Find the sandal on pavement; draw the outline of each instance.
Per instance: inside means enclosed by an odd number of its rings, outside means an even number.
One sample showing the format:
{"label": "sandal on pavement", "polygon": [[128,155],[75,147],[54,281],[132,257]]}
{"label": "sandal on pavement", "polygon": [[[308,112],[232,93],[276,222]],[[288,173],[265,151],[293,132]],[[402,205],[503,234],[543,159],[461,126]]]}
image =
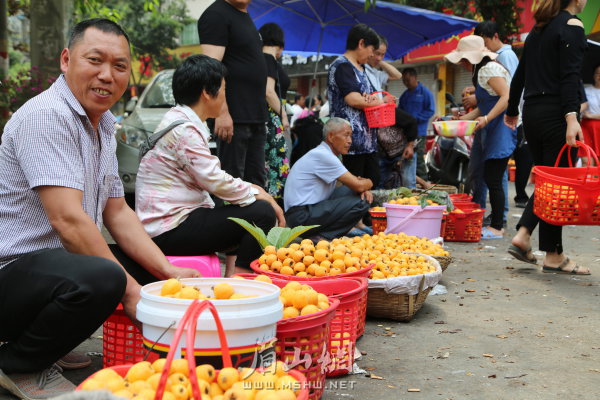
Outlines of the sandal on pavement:
{"label": "sandal on pavement", "polygon": [[537,264],[537,259],[532,253],[530,258],[528,255],[532,250],[531,246],[529,249],[525,250],[522,249],[517,246],[511,244],[509,247],[507,252],[515,258],[523,262],[533,264]]}
{"label": "sandal on pavement", "polygon": [[565,270],[563,269],[570,261],[568,257],[557,267],[549,267],[544,265],[542,269],[543,273],[569,274],[574,275],[591,275],[591,272],[586,272],[580,271],[580,266],[576,264],[572,270]]}
{"label": "sandal on pavement", "polygon": [[503,235],[499,235],[495,234],[490,230],[486,227],[484,227],[483,229],[482,227],[481,239],[502,239],[503,237]]}

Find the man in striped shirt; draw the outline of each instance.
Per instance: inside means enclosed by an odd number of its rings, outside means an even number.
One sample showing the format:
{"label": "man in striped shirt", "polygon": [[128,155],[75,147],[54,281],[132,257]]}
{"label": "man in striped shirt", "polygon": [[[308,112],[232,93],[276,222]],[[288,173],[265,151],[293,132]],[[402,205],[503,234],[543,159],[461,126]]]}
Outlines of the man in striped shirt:
{"label": "man in striped shirt", "polygon": [[[0,350],[0,385],[22,399],[45,399],[73,390],[73,385],[62,376],[54,363],[92,334],[121,302],[129,316],[135,321],[135,308],[140,296],[140,280],[195,276],[195,270],[173,267],[145,232],[135,213],[125,204],[115,156],[114,119],[109,110],[126,90],[131,68],[131,57],[127,35],[116,23],[103,19],[92,19],[77,24],[60,58],[62,76],[47,90],[29,101],[15,113],[4,129],[0,150],[0,300]],[[110,249],[100,233],[103,223],[117,243]]]}

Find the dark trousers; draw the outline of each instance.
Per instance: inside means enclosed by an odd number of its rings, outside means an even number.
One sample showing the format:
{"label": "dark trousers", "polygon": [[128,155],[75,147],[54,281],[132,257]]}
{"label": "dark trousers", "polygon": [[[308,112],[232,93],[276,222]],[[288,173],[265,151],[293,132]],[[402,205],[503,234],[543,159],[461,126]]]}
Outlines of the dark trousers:
{"label": "dark trousers", "polygon": [[45,249],[26,254],[0,270],[0,341],[8,342],[0,346],[0,368],[5,373],[22,373],[39,371],[48,367],[76,347],[93,333],[114,310],[125,292],[126,280],[123,270],[116,263],[103,258],[70,253],[62,249]]}
{"label": "dark trousers", "polygon": [[235,177],[241,178],[246,181],[255,184],[264,188],[266,183],[265,155],[266,131],[266,126],[264,123],[246,124],[239,124],[235,123],[233,136],[231,144],[218,139],[218,156],[221,162],[222,169]]}
{"label": "dark trousers", "polygon": [[425,158],[426,138],[425,136],[417,137],[418,142],[415,149],[415,153],[417,158],[416,173],[417,176],[426,181],[428,180],[427,168],[425,162]]}
{"label": "dark trousers", "polygon": [[504,213],[505,195],[503,181],[504,173],[505,173],[509,157],[507,157],[500,159],[487,159],[484,164],[484,179],[488,189],[489,193],[491,209],[491,222],[490,226],[495,229],[500,230],[503,228]]}
{"label": "dark trousers", "polygon": [[380,170],[378,157],[377,153],[371,153],[367,154],[363,154],[343,155],[342,158],[344,166],[348,169],[349,172],[356,176],[370,179],[373,183],[373,187],[378,187],[380,180]]}
{"label": "dark trousers", "polygon": [[524,137],[523,129],[523,125],[520,125],[517,130],[517,146],[513,154],[513,157],[515,161],[515,166],[516,170],[514,187],[515,185],[516,194],[514,200],[521,202],[526,202],[529,197],[526,192],[526,188],[531,170],[533,165],[533,160],[527,142]]}
{"label": "dark trousers", "polygon": [[292,207],[285,213],[288,226],[293,227],[301,225],[321,225],[309,231],[309,234],[318,234],[329,240],[342,236],[349,232],[368,212],[369,208],[369,203],[361,199],[359,195],[347,187],[343,186],[336,188],[330,197],[326,200],[312,205]]}
{"label": "dark trousers", "polygon": [[[525,135],[534,164],[542,166],[553,166],[561,149],[566,144],[566,122],[560,104],[544,103],[540,102],[532,104],[526,101],[523,111],[523,126]],[[525,226],[531,234],[539,223],[539,247],[541,251],[563,253],[562,240],[562,226],[551,225],[539,219],[533,212],[534,193],[530,197],[517,227]],[[566,150],[558,165],[564,167],[568,166],[568,155]],[[574,163],[577,158],[577,148],[571,148],[571,155]]]}
{"label": "dark trousers", "polygon": [[250,223],[259,227],[267,234],[271,228],[275,225],[276,219],[275,213],[271,205],[267,201],[259,200],[250,205],[243,207],[234,205],[212,208],[199,208],[195,210],[177,227],[152,239],[167,256],[186,256],[211,254],[217,252],[225,252],[236,248],[237,260],[235,265],[245,268],[249,268],[250,263],[262,254],[261,248],[254,237],[238,224],[228,219],[229,216],[243,219]]}

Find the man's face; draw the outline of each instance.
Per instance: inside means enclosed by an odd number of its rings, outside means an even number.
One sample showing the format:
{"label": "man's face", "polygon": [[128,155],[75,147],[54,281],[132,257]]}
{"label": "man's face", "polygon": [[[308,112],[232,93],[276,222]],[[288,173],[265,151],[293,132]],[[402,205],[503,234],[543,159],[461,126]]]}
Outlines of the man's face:
{"label": "man's face", "polygon": [[376,68],[381,62],[384,58],[387,50],[387,46],[383,43],[380,43],[380,45],[378,49],[374,51],[371,57],[369,57],[368,64],[372,67]]}
{"label": "man's face", "polygon": [[347,154],[349,150],[352,143],[352,130],[350,126],[344,123],[343,128],[333,132],[328,133],[328,141],[335,155],[343,155]]}
{"label": "man's face", "polygon": [[402,80],[404,84],[407,88],[412,90],[413,89],[417,87],[418,82],[416,76],[409,74],[403,74],[402,76]]}
{"label": "man's face", "polygon": [[227,2],[236,8],[241,11],[246,11],[251,1],[252,0],[226,0],[226,2]]}
{"label": "man's face", "polygon": [[301,107],[305,107],[306,99],[306,97],[304,96],[302,96],[298,99],[297,104]]}
{"label": "man's face", "polygon": [[369,60],[369,58],[373,56],[375,50],[373,45],[365,46],[363,38],[359,41],[359,45],[357,49],[357,62],[360,64],[366,64]]}
{"label": "man's face", "polygon": [[489,37],[482,36],[484,43],[485,47],[491,50],[494,47],[493,42],[493,38],[489,38]]}
{"label": "man's face", "polygon": [[84,33],[83,37],[69,49],[64,49],[61,55],[61,70],[64,74],[67,84],[83,108],[93,124],[97,123],[102,115],[112,107],[122,96],[128,85],[131,66],[131,58],[128,44],[126,38],[112,33],[106,33],[90,26]]}

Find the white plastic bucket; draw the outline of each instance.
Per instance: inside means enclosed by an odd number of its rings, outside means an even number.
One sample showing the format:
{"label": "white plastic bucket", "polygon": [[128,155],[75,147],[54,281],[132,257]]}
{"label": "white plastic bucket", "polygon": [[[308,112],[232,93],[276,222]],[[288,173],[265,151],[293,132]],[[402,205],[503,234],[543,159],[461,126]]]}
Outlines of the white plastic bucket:
{"label": "white plastic bucket", "polygon": [[[276,324],[282,317],[283,307],[279,299],[280,289],[272,284],[259,281],[223,278],[195,278],[181,280],[184,284],[197,287],[208,297],[213,297],[213,286],[224,281],[233,286],[236,293],[259,296],[250,298],[229,300],[211,300],[217,309],[225,331],[234,367],[262,366],[274,360],[274,345],[276,338]],[[168,352],[178,324],[192,300],[170,298],[159,296],[164,281],[150,283],[142,288],[140,301],[137,306],[137,318],[143,325],[142,333],[145,347],[163,356]],[[222,367],[221,352],[216,326],[211,313],[202,313],[198,320],[194,345],[197,363],[209,363],[218,368]],[[185,332],[182,337],[176,357],[180,355],[181,348],[185,349],[186,337]]]}
{"label": "white plastic bucket", "polygon": [[445,205],[421,207],[420,205],[398,205],[385,203],[382,205],[386,208],[387,224],[386,233],[404,233],[410,236],[433,238],[439,237],[440,235],[443,212],[446,208]]}

